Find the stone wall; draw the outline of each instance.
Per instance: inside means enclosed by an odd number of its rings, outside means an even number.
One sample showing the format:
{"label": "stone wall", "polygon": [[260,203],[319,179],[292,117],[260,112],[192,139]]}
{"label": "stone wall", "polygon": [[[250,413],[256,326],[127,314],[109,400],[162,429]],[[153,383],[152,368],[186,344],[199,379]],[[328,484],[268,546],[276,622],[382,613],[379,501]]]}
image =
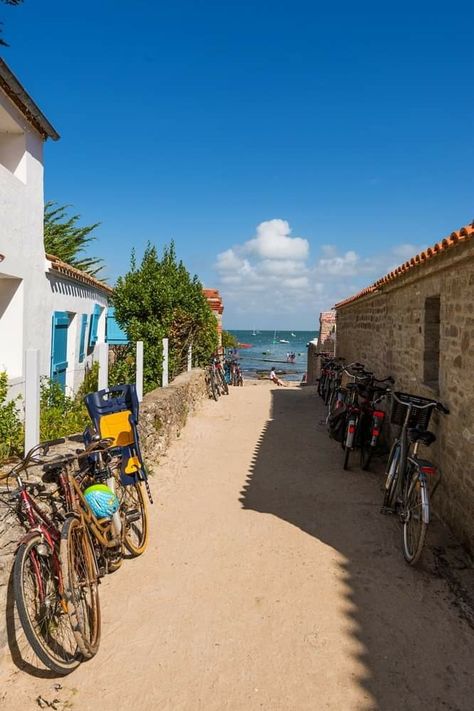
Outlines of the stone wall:
{"label": "stone wall", "polygon": [[[144,456],[152,474],[172,440],[177,437],[185,424],[188,415],[194,411],[201,400],[207,396],[204,370],[194,369],[177,377],[168,388],[158,388],[145,396],[140,408],[140,439]],[[6,616],[8,584],[16,546],[24,531],[19,525],[16,514],[0,501],[0,659],[7,646]],[[30,471],[29,478],[38,477],[41,472]],[[11,615],[11,599],[8,614]],[[14,488],[14,481],[9,484]]]}
{"label": "stone wall", "polygon": [[[438,399],[449,407],[451,413],[448,417],[433,413],[429,427],[437,434],[437,441],[425,454],[439,466],[442,472],[442,481],[432,504],[470,551],[474,553],[474,320],[474,244],[471,240],[433,258],[384,285],[378,293],[366,295],[337,308],[337,354],[345,357],[347,362],[360,360],[381,377],[391,374],[396,378],[396,389]],[[430,352],[430,340],[439,329],[439,366],[437,383],[433,373],[433,361],[437,356]],[[439,295],[439,326],[430,310]]]}
{"label": "stone wall", "polygon": [[335,347],[335,339],[336,311],[332,310],[320,313],[319,322],[319,337],[318,342],[319,346],[319,350],[332,354],[334,353]]}

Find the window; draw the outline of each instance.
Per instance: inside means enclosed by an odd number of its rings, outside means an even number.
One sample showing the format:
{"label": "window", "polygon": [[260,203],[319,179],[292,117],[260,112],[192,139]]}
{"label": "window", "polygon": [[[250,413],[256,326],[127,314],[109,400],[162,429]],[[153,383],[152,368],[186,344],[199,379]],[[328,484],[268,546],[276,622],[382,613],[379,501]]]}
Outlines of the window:
{"label": "window", "polygon": [[425,298],[424,337],[424,383],[432,388],[437,390],[439,385],[439,368],[440,346],[440,295]]}

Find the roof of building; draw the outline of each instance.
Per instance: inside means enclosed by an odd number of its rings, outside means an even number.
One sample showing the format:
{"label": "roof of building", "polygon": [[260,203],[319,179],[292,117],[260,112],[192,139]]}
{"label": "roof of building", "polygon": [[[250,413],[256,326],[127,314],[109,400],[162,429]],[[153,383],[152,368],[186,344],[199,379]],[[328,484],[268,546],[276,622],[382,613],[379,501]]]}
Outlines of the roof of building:
{"label": "roof of building", "polygon": [[0,58],[0,87],[26,118],[42,136],[44,140],[50,138],[56,141],[60,136],[13,73],[3,59]]}
{"label": "roof of building", "polygon": [[453,232],[447,237],[438,242],[419,253],[392,271],[382,277],[369,286],[357,293],[339,302],[335,306],[336,309],[347,305],[367,295],[379,292],[384,285],[389,283],[404,275],[409,271],[422,265],[434,258],[459,245],[471,240],[474,235],[474,222],[473,222]]}
{"label": "roof of building", "polygon": [[55,255],[46,254],[46,258],[51,262],[51,269],[73,280],[104,291],[109,294],[113,293],[113,288],[85,272],[63,261]]}
{"label": "roof of building", "polygon": [[217,289],[203,289],[204,296],[205,296],[211,309],[218,312],[220,314],[222,314],[224,310],[223,302],[219,292]]}

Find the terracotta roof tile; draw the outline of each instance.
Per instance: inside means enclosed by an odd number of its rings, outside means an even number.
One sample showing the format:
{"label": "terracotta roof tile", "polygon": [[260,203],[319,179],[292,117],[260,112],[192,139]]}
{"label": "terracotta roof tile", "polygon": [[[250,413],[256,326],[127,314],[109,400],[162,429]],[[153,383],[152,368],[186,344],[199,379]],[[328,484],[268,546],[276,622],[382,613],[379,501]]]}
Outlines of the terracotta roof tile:
{"label": "terracotta roof tile", "polygon": [[51,268],[56,271],[75,281],[81,282],[100,290],[104,291],[109,294],[113,294],[113,288],[101,281],[81,270],[63,261],[55,255],[50,254],[46,254],[46,258],[51,262]]}
{"label": "terracotta roof tile", "polygon": [[474,222],[452,233],[438,242],[416,255],[392,271],[382,277],[369,286],[357,293],[339,302],[335,306],[336,309],[349,304],[367,295],[379,291],[382,286],[390,282],[404,274],[411,269],[420,266],[443,252],[469,240],[474,236]]}

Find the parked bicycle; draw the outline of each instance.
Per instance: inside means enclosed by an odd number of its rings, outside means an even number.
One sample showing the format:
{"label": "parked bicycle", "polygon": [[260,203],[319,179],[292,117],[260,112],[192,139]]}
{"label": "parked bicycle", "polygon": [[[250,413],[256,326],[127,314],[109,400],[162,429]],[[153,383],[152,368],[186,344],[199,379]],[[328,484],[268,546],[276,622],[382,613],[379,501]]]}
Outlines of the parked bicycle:
{"label": "parked bicycle", "polygon": [[60,558],[61,527],[67,512],[65,491],[62,487],[63,482],[57,481],[61,489],[59,500],[53,505],[51,514],[47,514],[36,501],[43,497],[49,499],[50,495],[42,482],[25,482],[26,471],[32,466],[44,464],[50,448],[55,445],[65,443],[64,438],[39,444],[32,448],[20,462],[1,478],[7,480],[11,477],[16,479],[17,489],[3,493],[3,500],[17,515],[26,532],[19,542],[15,555],[13,570],[13,593],[19,619],[28,642],[42,663],[53,672],[63,675],[72,671],[81,661],[81,656],[70,621],[65,595],[64,580]]}
{"label": "parked bicycle", "polygon": [[382,513],[397,513],[402,524],[402,547],[405,560],[412,566],[418,561],[421,555],[431,514],[430,509],[430,482],[434,482],[431,489],[432,496],[439,482],[439,475],[434,465],[429,461],[418,456],[419,445],[429,446],[436,440],[436,436],[427,429],[431,415],[434,409],[444,414],[449,414],[448,408],[438,401],[405,393],[391,391],[392,402],[391,419],[392,424],[401,426],[401,433],[392,446],[386,469],[386,477]]}

